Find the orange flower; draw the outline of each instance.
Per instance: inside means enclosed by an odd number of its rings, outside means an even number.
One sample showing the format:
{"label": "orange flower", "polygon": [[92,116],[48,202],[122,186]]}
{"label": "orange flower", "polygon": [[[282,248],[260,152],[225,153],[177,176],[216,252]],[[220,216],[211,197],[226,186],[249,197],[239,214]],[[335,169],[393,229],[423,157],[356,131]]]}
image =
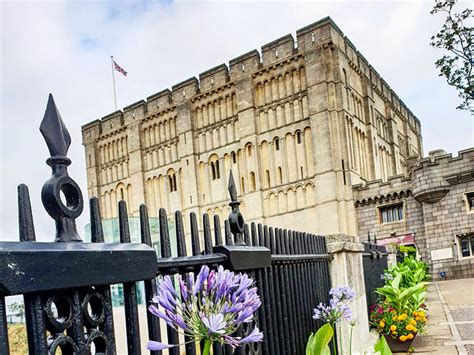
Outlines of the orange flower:
{"label": "orange flower", "polygon": [[413,320],[410,320],[410,324],[414,325],[415,326],[417,324],[415,320],[411,319]]}
{"label": "orange flower", "polygon": [[408,339],[410,340],[413,339],[414,335],[411,333],[410,333],[406,336],[407,338]]}
{"label": "orange flower", "polygon": [[402,335],[402,336],[399,337],[399,341],[400,340],[403,342],[407,340],[407,336]]}
{"label": "orange flower", "polygon": [[395,316],[391,319],[396,322],[397,320],[397,316]]}
{"label": "orange flower", "polygon": [[406,326],[406,330],[410,331],[413,330],[414,330],[414,329],[413,325],[409,324]]}
{"label": "orange flower", "polygon": [[385,323],[382,319],[379,324],[379,325],[382,329],[385,325]]}
{"label": "orange flower", "polygon": [[395,325],[391,325],[390,328],[391,331],[395,331],[397,328]]}
{"label": "orange flower", "polygon": [[420,321],[423,319],[421,317],[417,316],[415,318],[416,321]]}

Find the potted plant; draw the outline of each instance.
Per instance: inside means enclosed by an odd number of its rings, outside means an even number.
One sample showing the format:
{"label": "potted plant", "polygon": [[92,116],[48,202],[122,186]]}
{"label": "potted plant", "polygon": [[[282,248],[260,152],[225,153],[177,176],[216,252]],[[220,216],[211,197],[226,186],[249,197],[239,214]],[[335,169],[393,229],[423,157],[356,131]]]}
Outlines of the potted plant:
{"label": "potted plant", "polygon": [[425,304],[426,290],[426,268],[424,264],[409,257],[407,260],[391,269],[383,275],[386,282],[384,286],[375,290],[379,297],[379,302],[371,308],[370,317],[371,325],[375,327],[381,336],[385,337],[389,346],[393,352],[407,352],[410,348],[413,341],[418,334],[423,331],[427,321],[427,312]]}
{"label": "potted plant", "polygon": [[394,352],[407,352],[418,333],[423,332],[427,320],[426,311],[424,310],[414,311],[410,313],[407,311],[397,311],[387,303],[374,305],[370,315],[371,323],[386,340],[390,348]]}

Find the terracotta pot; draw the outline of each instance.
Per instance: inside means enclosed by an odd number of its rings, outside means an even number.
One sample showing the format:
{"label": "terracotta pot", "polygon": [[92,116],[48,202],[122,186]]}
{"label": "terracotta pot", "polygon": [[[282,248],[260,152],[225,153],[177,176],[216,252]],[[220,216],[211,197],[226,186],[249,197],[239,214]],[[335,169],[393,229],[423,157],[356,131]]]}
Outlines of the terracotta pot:
{"label": "terracotta pot", "polygon": [[413,339],[407,340],[403,342],[397,338],[395,339],[388,335],[384,335],[385,338],[392,352],[400,352],[407,353],[413,342],[416,337],[416,333]]}

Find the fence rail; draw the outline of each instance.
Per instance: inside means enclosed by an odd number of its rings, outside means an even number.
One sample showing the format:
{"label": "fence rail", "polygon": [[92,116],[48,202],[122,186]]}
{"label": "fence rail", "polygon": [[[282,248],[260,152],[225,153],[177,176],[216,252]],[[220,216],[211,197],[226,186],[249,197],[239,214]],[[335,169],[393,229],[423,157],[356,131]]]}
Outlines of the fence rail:
{"label": "fence rail", "polygon": [[[146,205],[139,206],[141,243],[131,243],[127,207],[123,200],[118,203],[120,244],[105,243],[98,198],[90,199],[91,231],[91,243],[83,243],[76,230],[75,219],[81,214],[83,207],[82,194],[79,187],[67,174],[67,166],[72,162],[65,156],[71,140],[51,96],[40,128],[52,156],[46,162],[52,167],[53,175],[43,186],[42,199],[46,210],[56,222],[55,242],[47,243],[36,242],[29,192],[25,185],[19,185],[18,195],[20,242],[0,242],[0,354],[9,354],[9,347],[5,305],[5,296],[19,294],[24,295],[29,354],[54,354],[58,348],[65,354],[88,354],[93,351],[98,354],[114,354],[125,349],[116,349],[110,284],[123,284],[124,304],[127,334],[127,353],[141,355],[140,331],[137,298],[137,281],[144,281],[145,297],[148,302],[156,292],[159,279],[164,275],[184,275],[197,272],[203,264],[214,268],[220,265],[250,274],[255,280],[262,302],[255,321],[264,333],[264,342],[233,350],[228,346],[214,345],[214,354],[303,354],[307,338],[320,324],[312,319],[312,307],[319,302],[327,302],[330,285],[329,272],[329,258],[324,237],[252,223],[248,226],[240,213],[235,185],[231,173],[229,184],[231,215],[222,225],[218,216],[213,216],[213,228],[209,214],[203,214],[200,233],[196,214],[190,213],[189,231],[191,250],[187,250],[186,236],[181,211],[176,211],[174,215],[175,236],[169,236],[167,212],[163,209],[159,210],[159,236],[161,256],[158,258],[153,248]],[[181,339],[174,329],[167,327],[165,335],[160,320],[147,312],[147,330],[149,339],[177,344]],[[170,354],[196,354],[200,344],[189,342],[185,346],[168,349]],[[176,237],[176,256],[172,257],[171,240]],[[251,326],[238,330],[241,337],[251,330]],[[60,191],[64,193],[65,201],[61,200]]]}
{"label": "fence rail", "polygon": [[375,293],[375,289],[383,286],[385,282],[382,277],[385,270],[388,269],[388,254],[385,246],[377,245],[376,238],[373,243],[369,238],[368,243],[364,243],[363,264],[365,288],[366,288],[367,304],[369,308],[377,303],[377,294]]}

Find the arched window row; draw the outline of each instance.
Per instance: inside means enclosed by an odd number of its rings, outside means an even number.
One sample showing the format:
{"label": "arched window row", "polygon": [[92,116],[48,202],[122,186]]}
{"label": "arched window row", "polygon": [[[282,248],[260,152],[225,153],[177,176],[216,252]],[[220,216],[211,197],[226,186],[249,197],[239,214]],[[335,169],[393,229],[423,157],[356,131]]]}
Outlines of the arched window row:
{"label": "arched window row", "polygon": [[99,154],[100,164],[105,165],[118,160],[124,159],[128,157],[128,140],[127,136],[123,136],[117,138],[113,140],[102,144],[98,146]]}
{"label": "arched window row", "polygon": [[150,177],[146,180],[145,197],[146,203],[149,209],[150,216],[158,216],[159,208],[164,208],[168,210],[172,210],[182,208],[183,202],[182,180],[181,180],[182,170],[177,171],[171,168],[164,174],[160,174]]}
{"label": "arched window row", "polygon": [[116,181],[121,180],[129,176],[129,164],[128,160],[121,161],[114,164],[110,164],[106,167],[102,167],[100,171],[101,184],[103,185],[111,183]]}
{"label": "arched window row", "polygon": [[157,148],[146,151],[145,156],[145,166],[146,170],[155,169],[172,163],[178,160],[178,142],[176,141],[171,144]]}
{"label": "arched window row", "polygon": [[361,177],[365,179],[369,179],[369,166],[368,141],[367,134],[361,129],[356,126],[348,116],[346,116],[346,121],[345,130],[347,141],[347,148],[349,164],[349,168],[359,173]]}
{"label": "arched window row", "polygon": [[282,189],[268,193],[264,201],[264,215],[269,216],[290,212],[301,209],[314,206],[315,202],[315,196],[314,185],[310,183],[309,184],[292,186],[286,189]]}
{"label": "arched window row", "polygon": [[392,176],[392,167],[393,169],[392,162],[392,157],[390,153],[386,147],[379,144],[378,149],[378,158],[380,170],[380,177],[383,181],[387,181],[388,177]]}
{"label": "arched window row", "polygon": [[305,95],[296,99],[282,103],[258,112],[259,124],[259,128],[260,132],[264,132],[270,130],[295,122],[305,119],[309,117],[309,110],[308,97]]}
{"label": "arched window row", "polygon": [[128,210],[132,210],[135,206],[133,204],[133,195],[132,188],[131,184],[118,183],[116,187],[107,191],[101,195],[100,204],[101,202],[101,212],[102,218],[107,219],[114,218],[118,217],[118,202],[122,200],[126,202]]}
{"label": "arched window row", "polygon": [[263,140],[259,145],[261,169],[262,169],[261,182],[263,189],[267,189],[276,186],[289,183],[308,178],[314,175],[314,160],[312,140],[311,127],[306,127],[303,129],[299,129],[294,132],[289,132],[282,137],[276,136],[270,141]]}
{"label": "arched window row", "polygon": [[198,129],[218,122],[237,115],[237,103],[236,94],[234,93],[229,95],[228,95],[209,102],[200,106],[195,109],[195,114],[197,122],[197,127]]}
{"label": "arched window row", "polygon": [[378,136],[387,141],[389,140],[389,128],[386,118],[379,114],[376,114],[375,120],[375,124]]}
{"label": "arched window row", "polygon": [[237,131],[238,133],[238,120],[226,124],[215,127],[211,130],[204,130],[197,134],[199,152],[203,152],[212,150],[219,147],[227,145],[230,143],[235,142],[238,138]]}
{"label": "arched window row", "polygon": [[354,115],[356,117],[363,120],[365,115],[364,114],[363,104],[361,99],[355,95],[353,93],[351,96],[352,106],[351,111]]}
{"label": "arched window row", "polygon": [[280,100],[293,95],[306,89],[306,75],[304,66],[301,66],[285,73],[271,78],[262,82],[258,82],[255,86],[255,98],[256,106],[261,106],[266,105],[275,101]]}
{"label": "arched window row", "polygon": [[143,136],[145,148],[151,147],[168,141],[177,137],[176,128],[176,122],[177,116],[172,117],[161,121],[148,126],[143,129]]}

